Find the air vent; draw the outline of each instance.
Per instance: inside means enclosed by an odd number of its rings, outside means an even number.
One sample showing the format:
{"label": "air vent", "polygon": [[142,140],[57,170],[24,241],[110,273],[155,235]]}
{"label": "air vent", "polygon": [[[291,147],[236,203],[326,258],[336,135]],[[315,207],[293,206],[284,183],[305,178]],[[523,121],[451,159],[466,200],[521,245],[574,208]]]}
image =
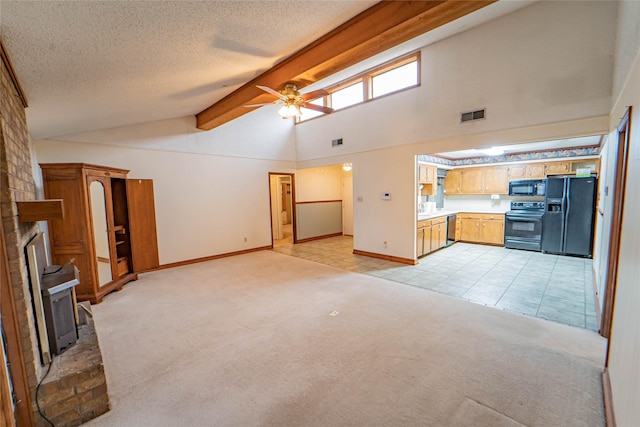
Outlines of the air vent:
{"label": "air vent", "polygon": [[465,112],[461,114],[461,120],[460,118],[461,123],[478,120],[484,119],[485,117],[485,109],[480,109],[482,110],[478,110],[469,112]]}
{"label": "air vent", "polygon": [[331,143],[332,147],[339,146],[343,144],[343,142],[342,138],[338,138],[340,139],[335,139],[331,141]]}

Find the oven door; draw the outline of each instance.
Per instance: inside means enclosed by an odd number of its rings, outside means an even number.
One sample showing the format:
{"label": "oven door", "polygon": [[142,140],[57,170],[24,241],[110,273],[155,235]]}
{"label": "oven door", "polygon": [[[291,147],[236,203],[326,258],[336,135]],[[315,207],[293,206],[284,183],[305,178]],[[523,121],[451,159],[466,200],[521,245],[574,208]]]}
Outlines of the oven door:
{"label": "oven door", "polygon": [[541,251],[542,221],[542,215],[511,214],[507,213],[505,217],[505,248],[525,249],[528,250]]}

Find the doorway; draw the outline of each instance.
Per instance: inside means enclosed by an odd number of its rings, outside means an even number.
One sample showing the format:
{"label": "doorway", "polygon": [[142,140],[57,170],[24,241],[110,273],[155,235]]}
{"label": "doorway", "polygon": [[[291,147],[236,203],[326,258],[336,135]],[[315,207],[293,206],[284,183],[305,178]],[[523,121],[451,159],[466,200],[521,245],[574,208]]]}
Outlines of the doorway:
{"label": "doorway", "polygon": [[[615,175],[613,187],[613,198],[612,219],[609,237],[608,256],[608,262],[606,272],[603,309],[602,315],[600,332],[603,337],[610,338],[613,318],[613,314],[617,281],[618,260],[620,251],[621,235],[623,218],[623,209],[626,191],[626,181],[629,147],[630,149],[630,129],[631,107],[628,108],[617,129],[618,143],[617,148],[616,157]],[[608,362],[608,350],[607,352],[607,364]]]}
{"label": "doorway", "polygon": [[298,240],[296,238],[295,221],[295,183],[294,179],[295,175],[291,173],[269,173],[270,197],[271,228],[272,234],[272,246],[280,246],[294,243]]}

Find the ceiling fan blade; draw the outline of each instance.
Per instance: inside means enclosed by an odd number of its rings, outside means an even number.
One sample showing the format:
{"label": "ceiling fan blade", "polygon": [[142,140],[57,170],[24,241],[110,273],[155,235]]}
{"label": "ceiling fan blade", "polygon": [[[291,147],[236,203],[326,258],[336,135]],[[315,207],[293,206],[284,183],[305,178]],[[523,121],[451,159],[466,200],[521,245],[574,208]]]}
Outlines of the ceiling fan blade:
{"label": "ceiling fan blade", "polygon": [[326,90],[322,89],[314,91],[304,94],[300,96],[306,101],[314,100],[315,99],[326,96],[329,94]]}
{"label": "ceiling fan blade", "polygon": [[260,89],[276,96],[279,98],[282,98],[283,96],[281,93],[277,92],[277,91],[265,86],[256,85],[256,87],[258,87]]}
{"label": "ceiling fan blade", "polygon": [[322,106],[317,105],[309,103],[307,103],[301,106],[305,108],[321,112],[326,114],[330,114],[334,111],[333,108]]}

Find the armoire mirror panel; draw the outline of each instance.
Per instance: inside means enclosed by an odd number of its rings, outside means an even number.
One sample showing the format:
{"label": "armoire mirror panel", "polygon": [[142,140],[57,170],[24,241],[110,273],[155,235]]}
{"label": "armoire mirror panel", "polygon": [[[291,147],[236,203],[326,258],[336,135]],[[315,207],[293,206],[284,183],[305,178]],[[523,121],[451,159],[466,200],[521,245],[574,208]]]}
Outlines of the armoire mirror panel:
{"label": "armoire mirror panel", "polygon": [[104,185],[99,181],[92,181],[89,187],[91,204],[91,217],[93,225],[93,234],[99,285],[102,286],[113,280],[111,264],[107,216]]}

